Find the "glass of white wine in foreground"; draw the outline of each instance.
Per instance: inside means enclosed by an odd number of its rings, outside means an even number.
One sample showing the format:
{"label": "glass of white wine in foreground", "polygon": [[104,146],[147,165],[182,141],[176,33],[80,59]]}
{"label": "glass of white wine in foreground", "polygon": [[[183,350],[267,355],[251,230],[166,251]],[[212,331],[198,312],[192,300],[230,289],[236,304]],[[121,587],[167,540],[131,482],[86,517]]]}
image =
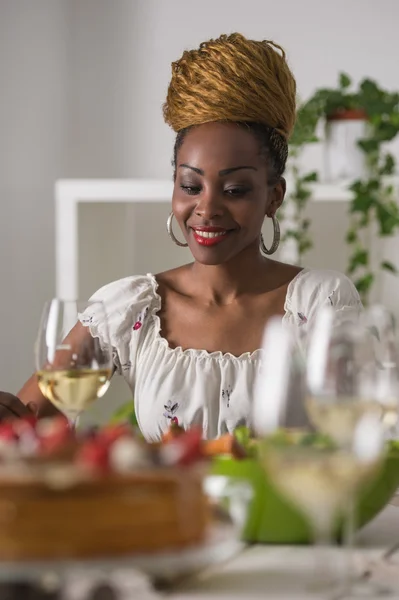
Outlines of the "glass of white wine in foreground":
{"label": "glass of white wine in foreground", "polygon": [[[264,358],[255,389],[253,420],[257,433],[265,439],[260,451],[262,463],[269,477],[281,494],[306,517],[312,529],[315,546],[315,559],[316,573],[309,586],[309,590],[325,590],[325,594],[336,592],[336,588],[341,586],[341,572],[333,572],[332,549],[332,540],[337,519],[352,496],[358,479],[367,477],[368,471],[376,468],[382,452],[382,439],[379,419],[373,414],[366,414],[364,418],[359,419],[352,433],[352,443],[345,448],[339,447],[329,436],[305,435],[306,429],[303,417],[306,412],[305,366],[291,333],[277,321],[271,320],[266,328],[263,345]],[[310,432],[308,420],[307,427]]]}
{"label": "glass of white wine in foreground", "polygon": [[385,375],[376,362],[375,342],[370,327],[366,327],[364,318],[350,318],[345,320],[330,307],[322,308],[316,317],[308,344],[307,373],[308,396],[306,400],[306,407],[311,423],[317,430],[331,439],[342,454],[352,458],[353,468],[350,492],[342,512],[346,517],[347,568],[346,575],[349,587],[344,598],[371,596],[376,597],[390,593],[387,588],[376,587],[357,583],[353,560],[354,535],[356,523],[356,499],[363,488],[371,484],[379,472],[386,447],[385,441],[386,429],[385,408],[389,406],[391,411],[392,398],[388,392],[389,388],[381,384],[390,382],[394,385],[394,378],[385,380]]}
{"label": "glass of white wine in foreground", "polygon": [[[35,347],[36,368],[39,387],[43,395],[68,418],[71,427],[75,427],[79,415],[88,408],[98,398],[104,395],[108,388],[112,372],[112,350],[109,339],[105,308],[101,302],[66,301],[54,299],[45,304]],[[101,339],[90,334],[90,325],[94,318],[101,326]]]}
{"label": "glass of white wine in foreground", "polygon": [[399,357],[398,338],[394,316],[391,312],[381,305],[375,305],[370,307],[363,313],[361,321],[364,327],[369,333],[373,346],[373,363],[368,371],[369,387],[371,394],[380,407],[382,421],[388,437],[394,439],[398,437],[399,404]]}

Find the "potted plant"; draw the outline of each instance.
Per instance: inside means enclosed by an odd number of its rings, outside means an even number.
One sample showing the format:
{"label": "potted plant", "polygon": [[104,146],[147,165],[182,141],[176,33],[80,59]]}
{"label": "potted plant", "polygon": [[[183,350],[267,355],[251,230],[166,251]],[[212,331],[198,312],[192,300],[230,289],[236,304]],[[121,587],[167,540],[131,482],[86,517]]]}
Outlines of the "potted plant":
{"label": "potted plant", "polygon": [[357,143],[359,139],[363,139],[367,134],[367,114],[360,101],[358,94],[348,91],[351,84],[350,78],[345,74],[341,74],[339,80],[339,88],[332,93],[326,93],[326,104],[324,109],[326,122],[324,159],[325,181],[333,183],[356,179],[365,176],[367,167],[365,157]]}
{"label": "potted plant", "polygon": [[[394,139],[399,132],[399,93],[395,92],[391,93],[379,87],[376,82],[365,78],[354,91],[349,75],[340,74],[338,89],[323,88],[317,91],[299,110],[313,113],[313,123],[323,119],[330,124],[340,116],[357,116],[346,121],[363,121],[362,134],[356,141],[356,145],[362,155],[363,166],[358,175],[348,182],[348,187],[352,194],[352,199],[349,206],[350,222],[346,238],[351,250],[347,270],[354,282],[363,300],[367,305],[371,289],[379,273],[383,271],[397,274],[397,266],[383,256],[381,243],[375,241],[375,231],[379,239],[391,236],[399,229],[399,210],[392,181],[396,166],[396,160],[385,144]],[[315,135],[316,125],[312,131]]]}

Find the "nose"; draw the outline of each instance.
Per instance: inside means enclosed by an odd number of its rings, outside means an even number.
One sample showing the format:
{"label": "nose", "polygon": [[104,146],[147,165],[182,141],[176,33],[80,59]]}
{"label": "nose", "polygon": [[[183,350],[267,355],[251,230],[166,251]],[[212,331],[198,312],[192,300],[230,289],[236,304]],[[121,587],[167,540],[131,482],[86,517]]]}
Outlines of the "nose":
{"label": "nose", "polygon": [[223,201],[219,194],[216,190],[208,189],[204,189],[202,193],[198,198],[197,204],[195,210],[196,215],[200,217],[205,220],[211,220],[219,216],[223,216],[224,210]]}

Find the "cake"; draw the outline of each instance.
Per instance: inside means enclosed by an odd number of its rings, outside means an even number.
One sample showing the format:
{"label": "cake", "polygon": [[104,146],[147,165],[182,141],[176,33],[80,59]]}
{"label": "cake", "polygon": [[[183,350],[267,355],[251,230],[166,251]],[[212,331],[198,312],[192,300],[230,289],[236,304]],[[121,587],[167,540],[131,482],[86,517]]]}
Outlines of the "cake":
{"label": "cake", "polygon": [[4,561],[98,558],[114,557],[184,548],[200,543],[205,534],[208,517],[207,502],[202,490],[202,477],[199,463],[200,433],[191,430],[166,444],[154,446],[145,443],[127,426],[112,427],[85,435],[81,438],[72,435],[63,417],[44,421],[18,420],[0,425],[0,559]]}

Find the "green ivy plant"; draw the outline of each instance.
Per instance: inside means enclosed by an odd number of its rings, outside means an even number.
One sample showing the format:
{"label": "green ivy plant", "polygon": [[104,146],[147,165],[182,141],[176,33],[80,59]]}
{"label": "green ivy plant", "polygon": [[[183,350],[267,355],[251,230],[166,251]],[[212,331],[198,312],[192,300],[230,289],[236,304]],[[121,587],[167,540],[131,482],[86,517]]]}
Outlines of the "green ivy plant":
{"label": "green ivy plant", "polygon": [[[350,250],[347,272],[354,282],[364,303],[368,302],[371,289],[376,279],[376,270],[371,263],[371,232],[376,228],[380,237],[392,236],[399,228],[399,209],[394,197],[394,188],[389,178],[394,174],[396,166],[395,157],[385,148],[384,144],[394,139],[399,132],[399,93],[395,92],[391,93],[379,87],[376,82],[370,79],[364,79],[355,90],[348,74],[340,73],[338,87],[333,89],[325,88],[318,90],[298,111],[298,132],[294,131],[292,147],[295,161],[295,149],[310,141],[314,141],[316,129],[319,120],[347,110],[357,110],[363,112],[367,120],[366,136],[358,141],[358,145],[365,154],[367,169],[367,176],[354,181],[348,186],[353,195],[349,206],[350,222],[346,237]],[[309,190],[304,191],[299,184],[317,180],[317,174],[312,173],[299,176],[296,183],[298,202],[302,210],[301,202],[307,202]],[[395,274],[399,271],[393,262],[381,256],[377,269]],[[304,226],[299,210],[298,233],[299,237],[309,229],[308,223]],[[306,132],[306,136],[301,137],[302,126]],[[305,238],[305,250],[310,247]]]}

